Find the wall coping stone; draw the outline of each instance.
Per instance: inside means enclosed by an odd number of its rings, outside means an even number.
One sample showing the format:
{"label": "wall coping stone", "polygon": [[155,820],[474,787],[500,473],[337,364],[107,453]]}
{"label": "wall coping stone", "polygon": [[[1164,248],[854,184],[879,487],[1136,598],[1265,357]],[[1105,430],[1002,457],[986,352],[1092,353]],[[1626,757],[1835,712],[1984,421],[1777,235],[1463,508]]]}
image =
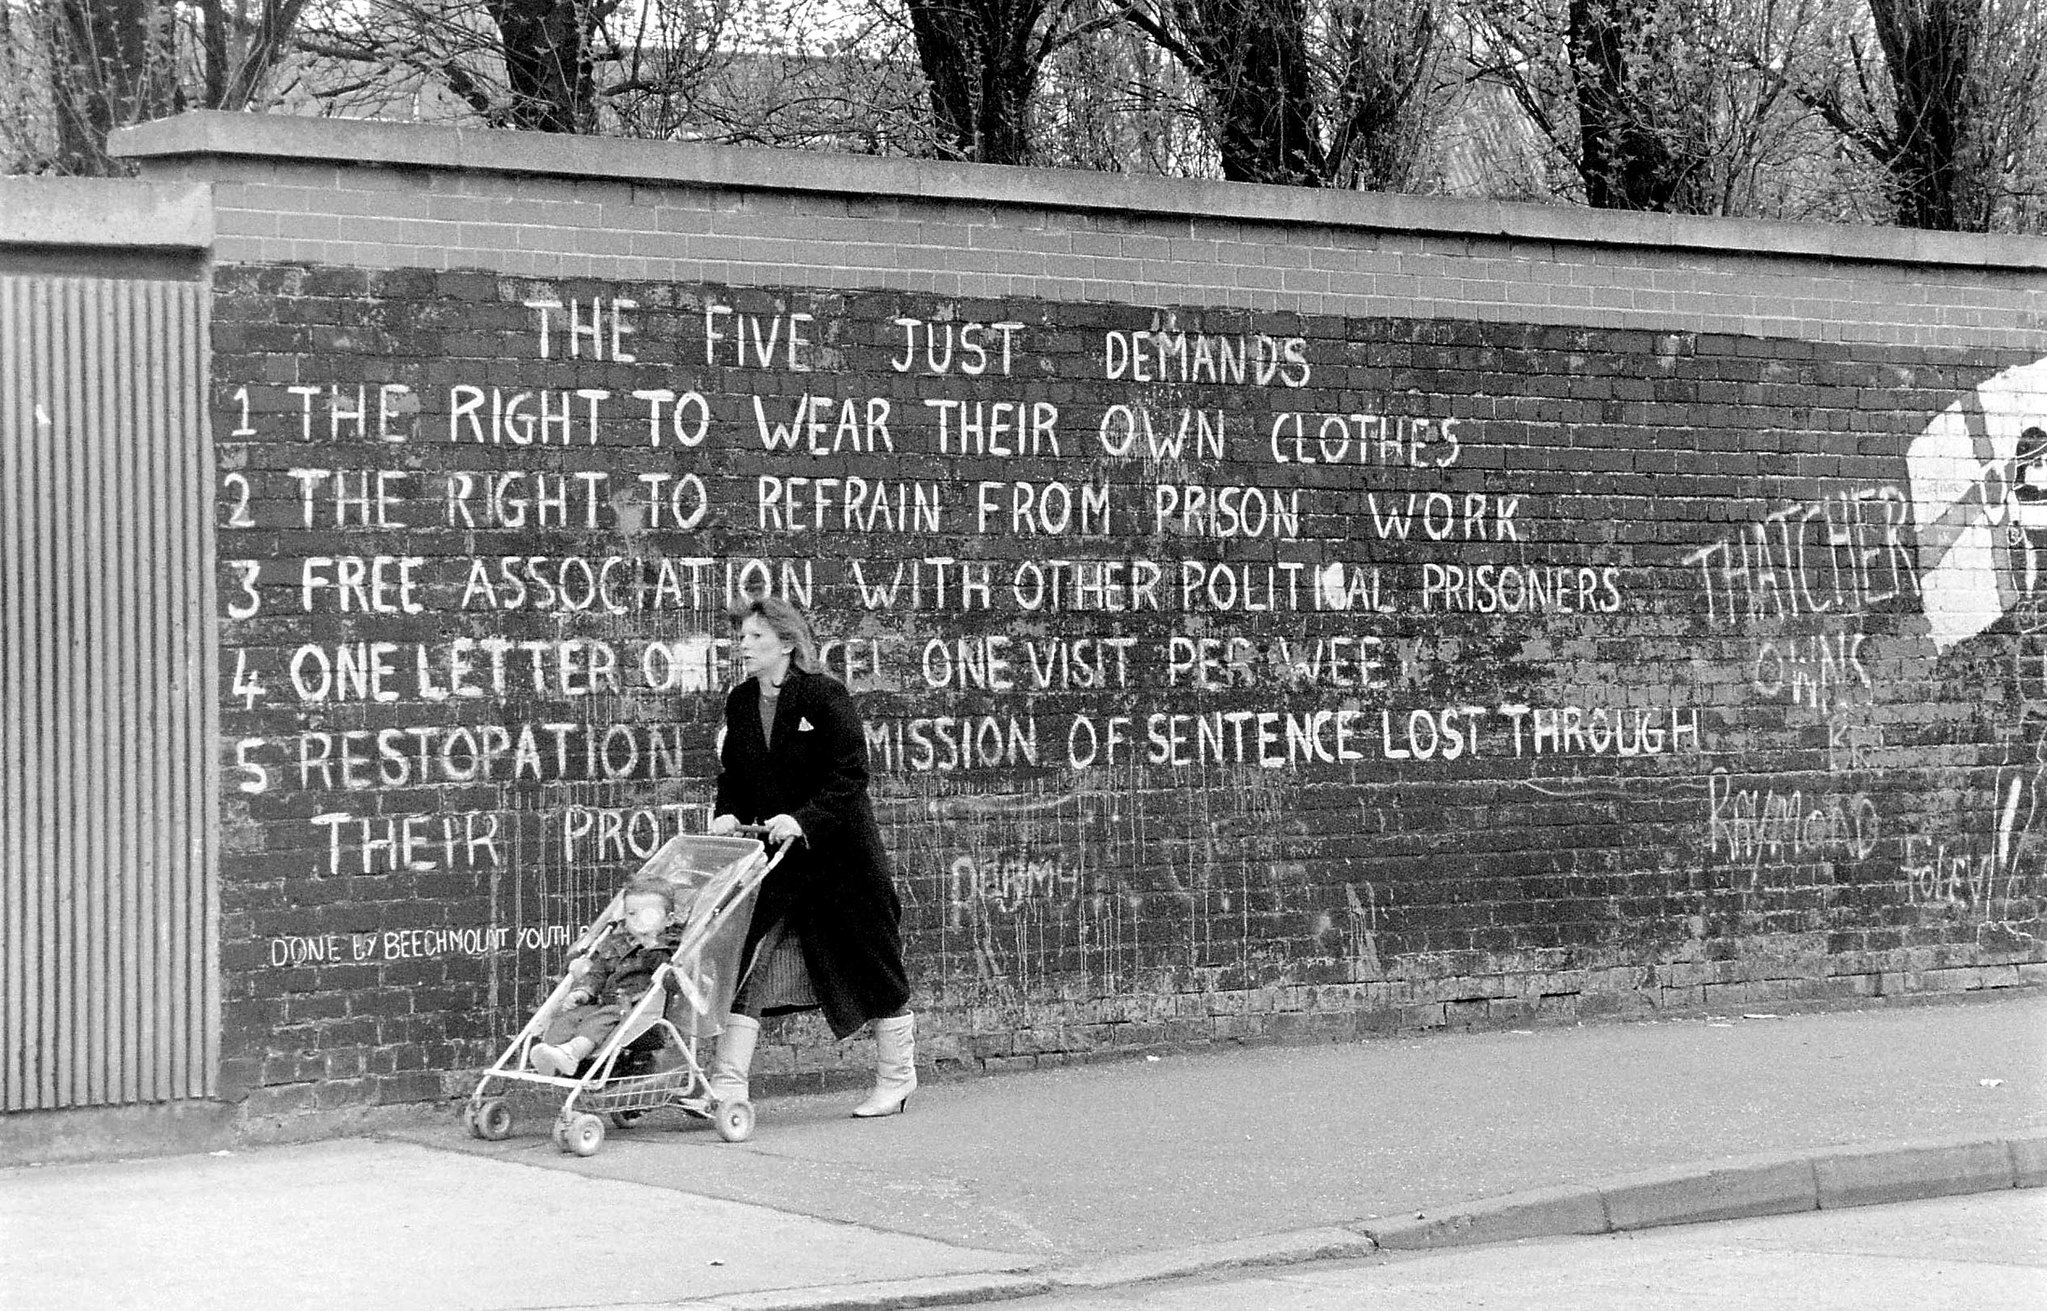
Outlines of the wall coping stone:
{"label": "wall coping stone", "polygon": [[436,169],[629,184],[684,185],[1138,215],[1624,247],[1651,247],[1718,254],[1963,267],[1988,270],[2047,270],[2047,238],[1596,210],[1583,207],[1327,190],[1089,172],[371,121],[196,111],[116,131],[109,153],[143,163],[213,158]]}
{"label": "wall coping stone", "polygon": [[207,251],[215,236],[210,190],[207,185],[156,183],[124,179],[12,176],[0,178],[0,245],[52,248],[96,247]]}

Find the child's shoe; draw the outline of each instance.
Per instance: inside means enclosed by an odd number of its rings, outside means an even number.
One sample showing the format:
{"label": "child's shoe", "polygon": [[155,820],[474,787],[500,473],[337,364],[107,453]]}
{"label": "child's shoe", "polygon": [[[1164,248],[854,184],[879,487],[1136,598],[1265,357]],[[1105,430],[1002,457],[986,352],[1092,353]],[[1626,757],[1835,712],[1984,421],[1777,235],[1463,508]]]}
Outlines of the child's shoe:
{"label": "child's shoe", "polygon": [[573,1071],[577,1061],[562,1047],[536,1042],[529,1048],[529,1061],[535,1072],[556,1077],[565,1077]]}

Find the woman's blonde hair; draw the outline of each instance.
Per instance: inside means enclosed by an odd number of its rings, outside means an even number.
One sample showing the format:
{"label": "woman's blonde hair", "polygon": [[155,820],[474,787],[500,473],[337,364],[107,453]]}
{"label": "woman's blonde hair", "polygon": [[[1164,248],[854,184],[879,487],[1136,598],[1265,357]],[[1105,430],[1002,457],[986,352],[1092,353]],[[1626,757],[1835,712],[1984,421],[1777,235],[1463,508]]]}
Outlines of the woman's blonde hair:
{"label": "woman's blonde hair", "polygon": [[777,597],[765,596],[753,600],[735,614],[734,624],[743,624],[747,618],[757,618],[774,632],[782,641],[792,644],[791,665],[799,670],[812,671],[817,663],[816,647],[810,624],[801,611],[792,603]]}

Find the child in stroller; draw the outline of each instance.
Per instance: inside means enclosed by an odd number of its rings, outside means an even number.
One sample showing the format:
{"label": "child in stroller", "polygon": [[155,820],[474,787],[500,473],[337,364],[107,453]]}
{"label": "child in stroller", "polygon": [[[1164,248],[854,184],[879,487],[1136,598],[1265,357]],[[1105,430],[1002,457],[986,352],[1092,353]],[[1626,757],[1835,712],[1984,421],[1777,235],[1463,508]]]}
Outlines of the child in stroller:
{"label": "child in stroller", "polygon": [[716,1035],[741,979],[743,949],[759,887],[786,848],[769,855],[756,837],[677,834],[662,845],[578,939],[559,981],[480,1078],[464,1112],[473,1135],[500,1141],[512,1133],[511,1087],[539,1085],[566,1091],[553,1127],[556,1146],[587,1157],[602,1146],[606,1123],[618,1129],[654,1110],[673,1107],[694,1118],[711,1120],[721,1137],[737,1143],[751,1136],[754,1110],[743,1097],[721,1099],[712,1091],[697,1052],[699,1040]]}
{"label": "child in stroller", "polygon": [[656,875],[641,873],[622,892],[623,918],[567,968],[578,980],[540,1038],[529,1050],[529,1063],[537,1072],[568,1077],[615,1031],[636,1000],[651,986],[657,970],[672,957],[680,942],[681,928],[672,925],[675,898],[669,881]]}

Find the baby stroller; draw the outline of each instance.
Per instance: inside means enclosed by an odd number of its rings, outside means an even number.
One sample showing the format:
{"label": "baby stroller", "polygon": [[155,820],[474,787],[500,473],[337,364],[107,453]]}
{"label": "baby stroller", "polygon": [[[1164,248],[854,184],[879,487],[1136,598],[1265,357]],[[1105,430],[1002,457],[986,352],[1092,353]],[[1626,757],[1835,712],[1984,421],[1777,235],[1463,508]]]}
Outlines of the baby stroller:
{"label": "baby stroller", "polygon": [[[711,1121],[725,1141],[743,1141],[753,1133],[754,1113],[749,1101],[716,1102],[697,1054],[697,1039],[714,1035],[736,992],[743,948],[760,884],[781,857],[779,848],[771,858],[758,838],[677,834],[661,847],[639,872],[664,877],[671,886],[680,941],[649,987],[629,1008],[617,1026],[570,1078],[541,1074],[528,1068],[529,1053],[577,983],[578,976],[568,970],[498,1060],[483,1074],[464,1111],[473,1135],[495,1142],[511,1135],[513,1114],[507,1097],[489,1093],[494,1082],[538,1084],[567,1090],[552,1131],[559,1149],[588,1157],[602,1148],[607,1123],[619,1129],[658,1107],[673,1107]],[[624,917],[622,891],[571,946],[569,960],[583,954]]]}

